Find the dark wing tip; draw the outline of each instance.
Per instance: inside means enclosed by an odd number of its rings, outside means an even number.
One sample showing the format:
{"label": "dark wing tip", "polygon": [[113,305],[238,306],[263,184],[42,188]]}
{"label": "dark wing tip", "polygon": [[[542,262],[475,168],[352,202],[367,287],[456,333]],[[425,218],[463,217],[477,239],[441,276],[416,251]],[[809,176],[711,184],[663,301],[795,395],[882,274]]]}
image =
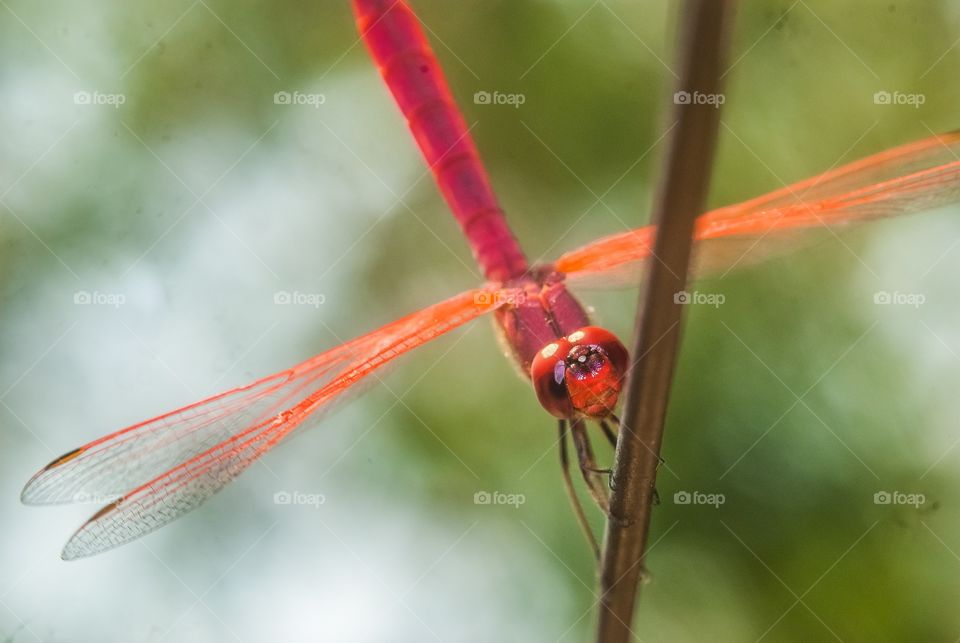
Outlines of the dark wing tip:
{"label": "dark wing tip", "polygon": [[43,467],[28,480],[21,492],[20,497],[21,503],[28,505],[49,504],[36,495],[38,483],[43,479],[45,474],[57,468],[79,456],[86,450],[85,447],[79,447],[68,452],[56,458]]}
{"label": "dark wing tip", "polygon": [[100,547],[90,548],[85,542],[83,536],[88,535],[90,531],[89,527],[104,517],[117,510],[125,498],[121,498],[109,503],[102,507],[87,520],[68,540],[60,554],[61,559],[65,561],[71,561],[91,556],[104,550],[113,547]]}
{"label": "dark wing tip", "polygon": [[85,447],[79,447],[68,452],[56,458],[41,469],[41,472],[45,472],[62,465],[78,456],[85,451]]}

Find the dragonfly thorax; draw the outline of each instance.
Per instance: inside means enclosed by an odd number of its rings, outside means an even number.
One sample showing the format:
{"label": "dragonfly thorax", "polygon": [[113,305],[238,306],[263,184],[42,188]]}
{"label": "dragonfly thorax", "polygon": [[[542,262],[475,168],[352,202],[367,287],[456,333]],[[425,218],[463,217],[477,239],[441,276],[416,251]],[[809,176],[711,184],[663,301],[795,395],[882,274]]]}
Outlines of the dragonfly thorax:
{"label": "dragonfly thorax", "polygon": [[556,417],[573,419],[578,417],[605,418],[614,411],[622,385],[628,361],[628,351],[614,334],[602,328],[587,326],[546,345],[538,352],[531,365],[531,378],[539,401],[546,410]]}

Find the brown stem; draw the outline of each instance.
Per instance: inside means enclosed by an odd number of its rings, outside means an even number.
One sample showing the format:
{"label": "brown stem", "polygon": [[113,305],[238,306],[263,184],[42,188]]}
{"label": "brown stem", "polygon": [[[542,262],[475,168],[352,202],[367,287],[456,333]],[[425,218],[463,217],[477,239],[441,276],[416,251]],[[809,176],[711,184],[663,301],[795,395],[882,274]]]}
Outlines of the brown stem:
{"label": "brown stem", "polygon": [[619,643],[629,641],[639,582],[644,573],[644,560],[665,418],[680,335],[683,305],[676,295],[685,290],[695,217],[703,211],[719,120],[719,104],[708,98],[720,96],[728,27],[733,11],[733,0],[685,0],[681,14],[679,41],[679,79],[677,91],[691,100],[674,100],[674,127],[651,217],[658,230],[646,288],[639,301],[636,338],[632,353],[635,362],[630,371],[612,478],[613,489],[601,563],[601,598],[596,641],[604,643]]}

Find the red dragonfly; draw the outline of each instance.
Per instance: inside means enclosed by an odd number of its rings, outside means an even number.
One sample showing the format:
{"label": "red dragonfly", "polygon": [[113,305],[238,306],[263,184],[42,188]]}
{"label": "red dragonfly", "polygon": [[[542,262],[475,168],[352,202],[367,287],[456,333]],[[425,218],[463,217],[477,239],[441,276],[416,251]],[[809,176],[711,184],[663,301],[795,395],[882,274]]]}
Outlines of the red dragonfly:
{"label": "red dragonfly", "polygon": [[[552,263],[531,266],[509,228],[464,121],[414,13],[405,2],[394,0],[352,0],[360,33],[404,116],[448,205],[459,222],[488,283],[414,313],[278,373],[96,439],[54,460],[31,478],[21,494],[26,504],[53,504],[102,497],[108,502],[74,533],[61,553],[65,560],[89,556],[136,539],[172,521],[200,505],[285,438],[390,361],[482,315],[492,313],[513,358],[528,377],[542,406],[558,419],[563,478],[582,527],[586,521],[573,489],[567,458],[567,440],[573,441],[587,489],[601,507],[606,508],[606,485],[595,464],[587,432],[587,421],[596,421],[610,440],[616,439],[610,426],[628,364],[628,352],[611,332],[591,325],[584,308],[568,289],[568,284],[627,276],[636,282],[650,254],[655,230],[645,227],[604,238],[565,254]],[[780,238],[797,229],[819,228],[931,209],[960,199],[960,133],[950,133],[893,148],[740,204],[719,208],[698,218],[695,239],[724,249],[715,262],[698,242],[700,268],[728,267],[740,261],[759,241]]]}

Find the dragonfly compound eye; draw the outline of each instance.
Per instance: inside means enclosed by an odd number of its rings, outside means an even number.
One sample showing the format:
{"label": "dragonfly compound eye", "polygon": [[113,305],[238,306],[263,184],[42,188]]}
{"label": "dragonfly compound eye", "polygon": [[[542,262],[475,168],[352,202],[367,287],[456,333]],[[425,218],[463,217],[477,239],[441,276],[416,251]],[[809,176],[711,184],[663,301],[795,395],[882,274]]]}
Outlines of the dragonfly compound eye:
{"label": "dragonfly compound eye", "polygon": [[616,405],[628,361],[628,353],[620,341],[610,332],[598,327],[584,327],[565,337],[549,344],[539,351],[531,366],[531,376],[538,399],[543,407],[553,415],[562,418],[588,417],[603,418],[612,413]]}

